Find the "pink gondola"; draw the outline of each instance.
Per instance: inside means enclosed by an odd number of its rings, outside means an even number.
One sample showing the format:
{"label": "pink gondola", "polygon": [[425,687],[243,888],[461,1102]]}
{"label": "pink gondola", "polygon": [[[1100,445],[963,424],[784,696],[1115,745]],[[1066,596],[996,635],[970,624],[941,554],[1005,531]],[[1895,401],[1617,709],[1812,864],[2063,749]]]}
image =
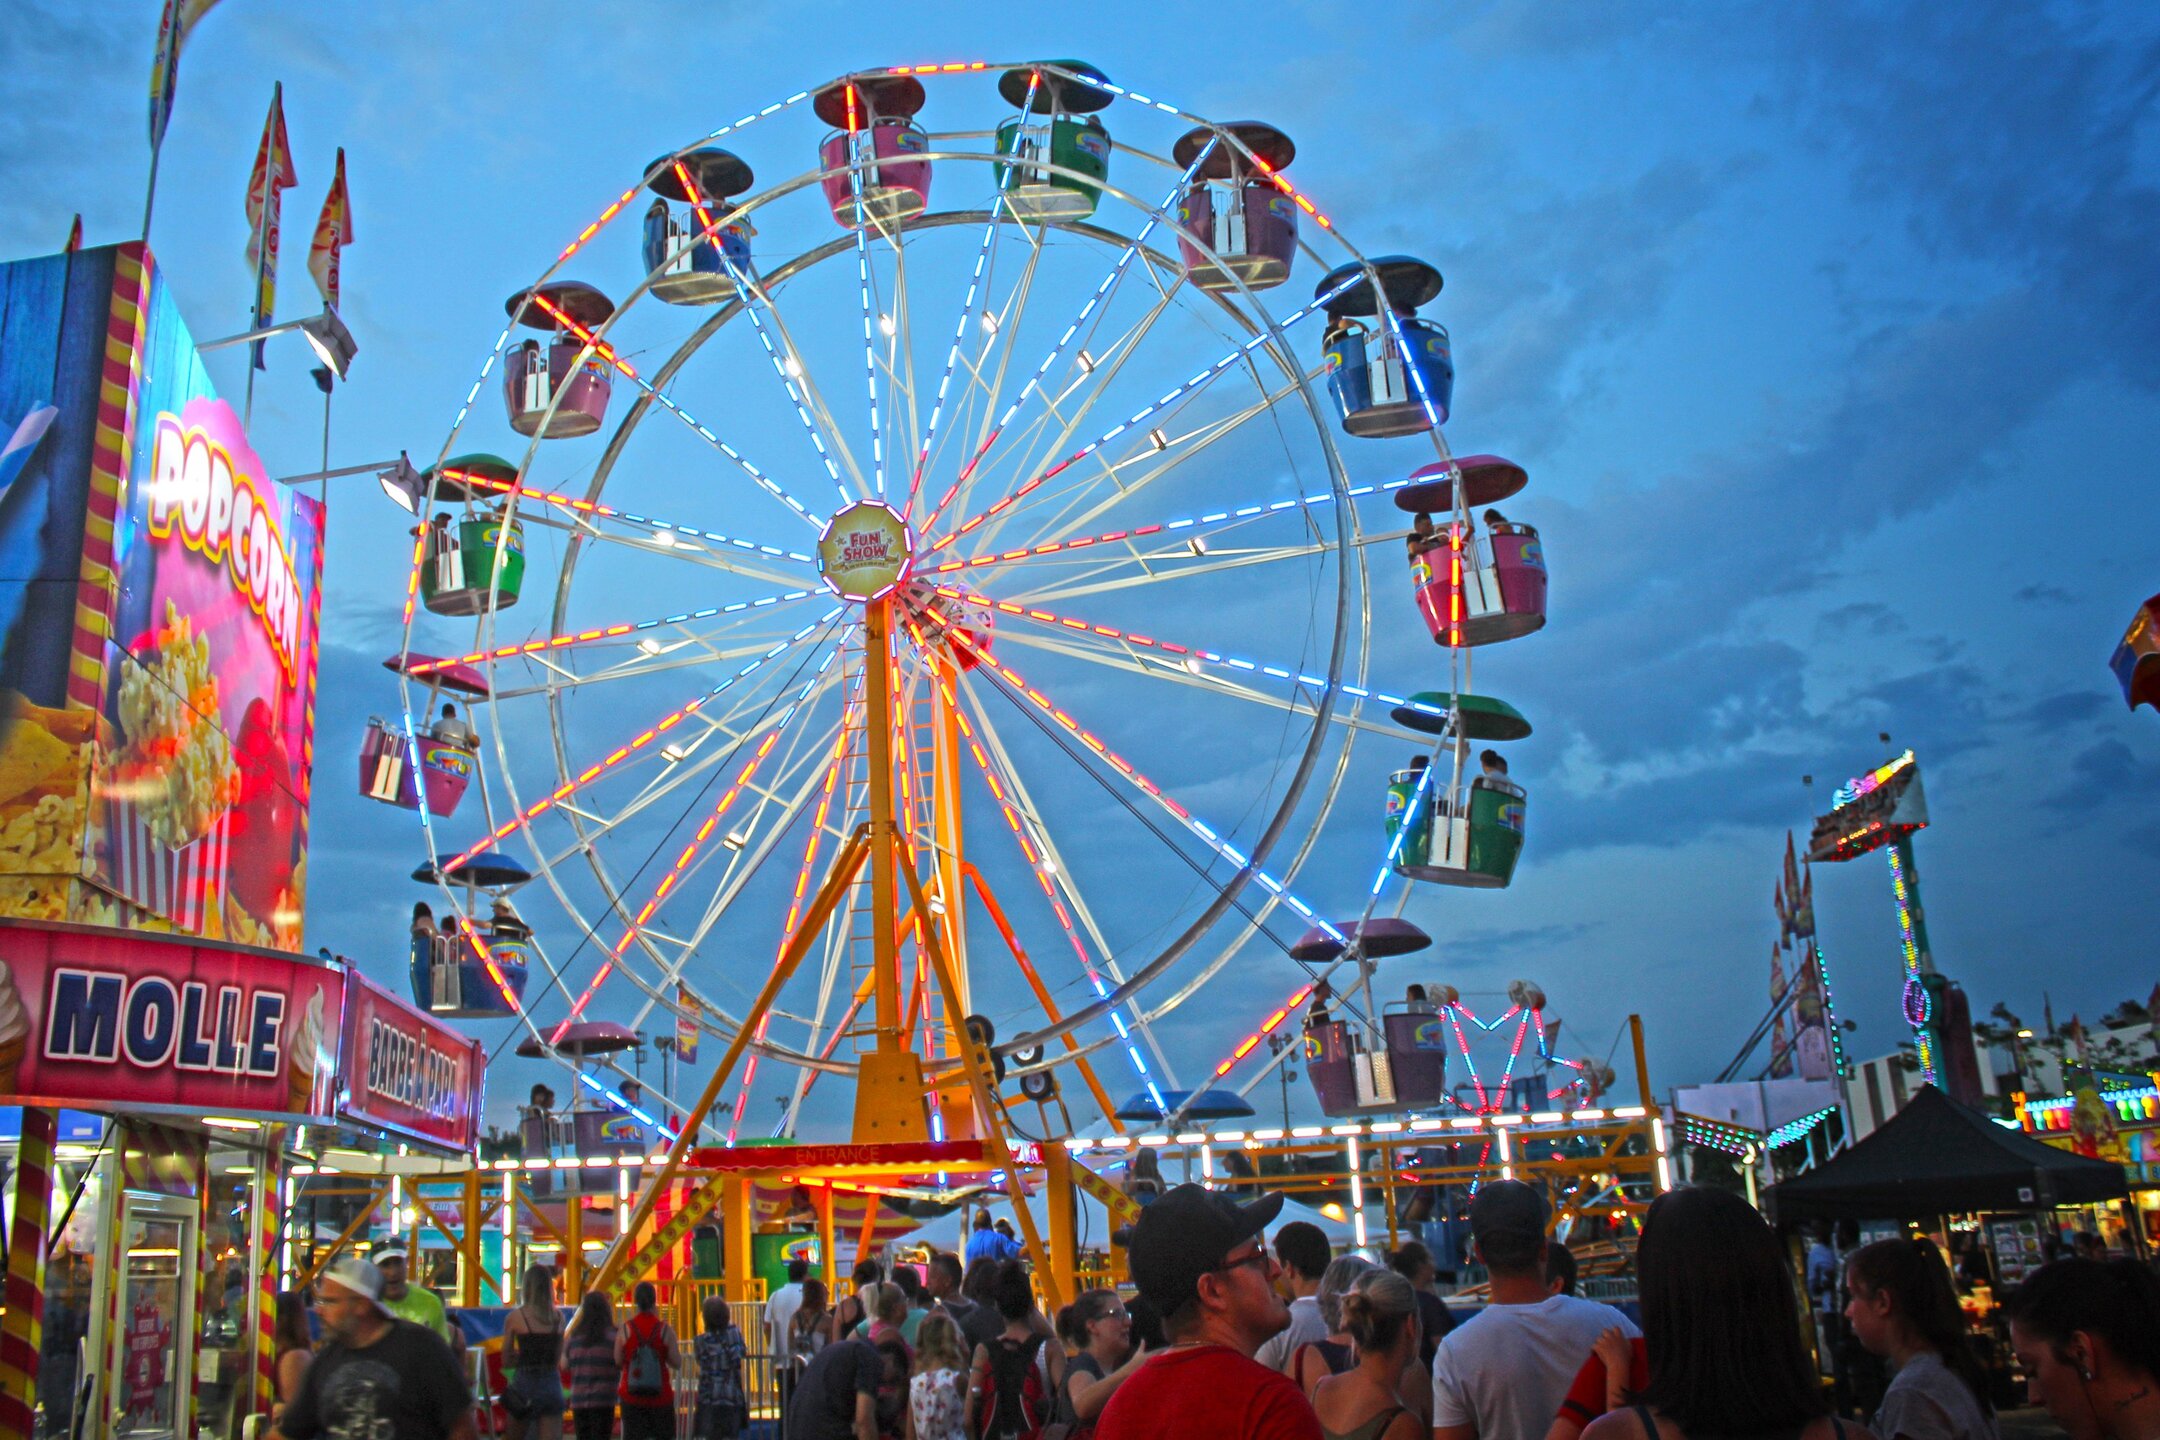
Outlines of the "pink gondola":
{"label": "pink gondola", "polygon": [[1421,543],[1414,531],[1410,563],[1417,608],[1437,644],[1476,646],[1519,638],[1543,627],[1546,617],[1548,573],[1539,536],[1533,527],[1500,519],[1488,520],[1483,534],[1476,528],[1479,512],[1517,493],[1528,483],[1524,469],[1495,455],[1472,455],[1454,462],[1463,479],[1459,498],[1445,462],[1421,467],[1394,496],[1399,509],[1425,517],[1452,517],[1459,510],[1469,518],[1457,551],[1449,542],[1446,519],[1432,526]]}
{"label": "pink gondola", "polygon": [[922,213],[927,206],[931,173],[927,134],[911,120],[926,101],[922,82],[907,76],[876,76],[839,82],[818,93],[812,101],[815,113],[835,130],[821,142],[822,189],[835,220],[848,229],[894,226]]}
{"label": "pink gondola", "polygon": [[613,303],[595,287],[576,282],[556,282],[511,296],[505,308],[521,324],[553,334],[550,341],[527,340],[511,349],[505,364],[505,394],[511,426],[520,434],[548,438],[572,438],[596,432],[603,423],[612,388],[613,367],[595,350],[589,354],[581,330],[591,335],[614,313]]}

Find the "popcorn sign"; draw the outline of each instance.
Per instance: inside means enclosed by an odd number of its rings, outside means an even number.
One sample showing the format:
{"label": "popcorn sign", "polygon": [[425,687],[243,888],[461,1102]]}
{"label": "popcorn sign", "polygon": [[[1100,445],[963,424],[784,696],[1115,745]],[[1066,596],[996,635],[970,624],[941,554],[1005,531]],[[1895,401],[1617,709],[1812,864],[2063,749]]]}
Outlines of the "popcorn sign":
{"label": "popcorn sign", "polygon": [[320,504],[270,480],[233,407],[217,396],[180,318],[159,284],[145,309],[140,391],[113,550],[119,584],[102,665],[105,696],[92,809],[102,828],[91,879],[152,917],[195,935],[290,950],[302,948],[323,516]]}
{"label": "popcorn sign", "polygon": [[156,417],[148,518],[149,533],[161,540],[178,530],[187,548],[228,571],[233,586],[260,622],[288,683],[296,678],[301,634],[301,590],[273,509],[263,503],[258,479],[236,468],[231,451],[205,427],[184,424],[170,413]]}

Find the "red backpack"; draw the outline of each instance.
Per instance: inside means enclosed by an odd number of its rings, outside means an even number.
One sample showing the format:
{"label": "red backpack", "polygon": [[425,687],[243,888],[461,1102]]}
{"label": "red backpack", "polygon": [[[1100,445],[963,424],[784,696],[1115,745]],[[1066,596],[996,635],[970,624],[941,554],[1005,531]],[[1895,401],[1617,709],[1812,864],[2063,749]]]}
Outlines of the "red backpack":
{"label": "red backpack", "polygon": [[989,1403],[983,1408],[979,1440],[1037,1440],[1051,1412],[1051,1402],[1037,1358],[1046,1340],[1038,1334],[1023,1342],[1001,1336],[987,1347],[989,1364]]}

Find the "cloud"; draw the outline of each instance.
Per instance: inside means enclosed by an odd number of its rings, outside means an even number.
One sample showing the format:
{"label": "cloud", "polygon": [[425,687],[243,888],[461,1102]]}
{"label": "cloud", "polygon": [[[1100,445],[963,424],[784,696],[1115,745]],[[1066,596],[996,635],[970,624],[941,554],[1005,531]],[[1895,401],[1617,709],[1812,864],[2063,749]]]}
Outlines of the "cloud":
{"label": "cloud", "polygon": [[2043,583],[2033,583],[2024,586],[2013,592],[2012,598],[2020,603],[2031,604],[2066,605],[2074,603],[2074,597],[2060,587]]}
{"label": "cloud", "polygon": [[1826,612],[1817,622],[1817,632],[1826,639],[1842,639],[1860,636],[1885,637],[1904,633],[1909,627],[1903,616],[1883,602],[1853,602]]}

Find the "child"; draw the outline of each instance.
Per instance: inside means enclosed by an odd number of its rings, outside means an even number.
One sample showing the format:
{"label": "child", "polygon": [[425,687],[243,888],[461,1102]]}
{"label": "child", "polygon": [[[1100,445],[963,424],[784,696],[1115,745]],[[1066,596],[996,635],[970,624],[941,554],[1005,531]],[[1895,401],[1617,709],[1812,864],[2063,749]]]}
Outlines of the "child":
{"label": "child", "polygon": [[1988,1398],[1987,1377],[1967,1344],[1964,1323],[1946,1265],[1931,1241],[1919,1239],[1879,1241],[1859,1248],[1847,1260],[1848,1303],[1844,1309],[1855,1339],[1868,1351],[1887,1360],[1896,1371],[1871,1426],[1885,1440],[1995,1440],[1997,1427]]}
{"label": "child", "polygon": [[746,1343],[725,1299],[714,1295],[703,1302],[704,1331],[694,1341],[694,1357],[697,1370],[697,1406],[694,1434],[701,1440],[731,1440],[743,1430],[748,1413],[741,1375]]}
{"label": "child", "polygon": [[963,1440],[965,1400],[964,1380],[967,1362],[958,1325],[941,1310],[934,1310],[924,1317],[919,1329],[906,1418],[906,1440]]}

